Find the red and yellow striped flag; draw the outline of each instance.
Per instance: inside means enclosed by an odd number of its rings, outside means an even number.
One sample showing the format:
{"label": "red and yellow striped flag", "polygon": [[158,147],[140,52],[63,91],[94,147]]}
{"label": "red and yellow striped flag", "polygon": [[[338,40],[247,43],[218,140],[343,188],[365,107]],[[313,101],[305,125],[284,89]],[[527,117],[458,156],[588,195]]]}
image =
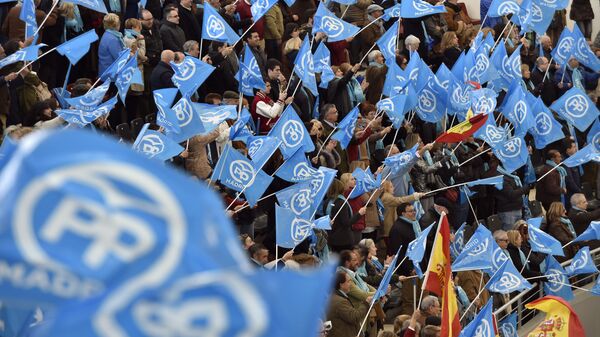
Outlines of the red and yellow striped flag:
{"label": "red and yellow striped flag", "polygon": [[527,335],[529,337],[546,336],[561,337],[585,337],[585,332],[579,318],[569,303],[560,297],[548,295],[525,305],[528,309],[535,309],[546,312],[546,317],[536,328]]}
{"label": "red and yellow striped flag", "polygon": [[457,299],[454,289],[454,285],[451,278],[450,237],[450,233],[449,224],[446,215],[442,214],[440,218],[432,251],[427,270],[423,284],[423,288],[442,297],[442,323],[440,336],[457,337],[461,330]]}

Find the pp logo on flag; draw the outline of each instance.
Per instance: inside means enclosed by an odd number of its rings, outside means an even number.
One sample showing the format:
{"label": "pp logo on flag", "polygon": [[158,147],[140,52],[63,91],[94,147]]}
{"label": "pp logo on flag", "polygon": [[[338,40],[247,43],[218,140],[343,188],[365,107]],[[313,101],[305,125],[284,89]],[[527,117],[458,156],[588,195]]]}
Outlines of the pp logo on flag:
{"label": "pp logo on flag", "polygon": [[410,80],[415,81],[417,80],[419,72],[419,68],[416,68],[412,69],[408,76]]}
{"label": "pp logo on flag", "polygon": [[536,121],[535,128],[536,132],[540,135],[545,135],[549,134],[552,130],[552,122],[550,118],[547,114],[543,113],[539,113],[536,117]]}
{"label": "pp logo on flag", "polygon": [[413,4],[413,8],[418,12],[426,12],[431,10],[430,7],[430,5],[420,0],[416,0],[412,2]]}
{"label": "pp logo on flag", "polygon": [[300,162],[294,167],[293,172],[294,176],[302,178],[309,178],[311,175],[311,171],[315,171],[311,168],[310,168],[306,162]]}
{"label": "pp logo on flag", "polygon": [[243,186],[247,186],[251,184],[251,182],[254,177],[254,169],[251,164],[245,161],[241,160],[236,160],[231,163],[229,170],[230,170],[230,174],[233,180]]}
{"label": "pp logo on flag", "polygon": [[547,286],[549,290],[556,293],[557,292],[561,290],[564,286],[564,284],[568,284],[568,280],[565,274],[560,271],[556,269],[549,269],[546,275],[548,279],[548,281],[545,285]]}
{"label": "pp logo on flag", "polygon": [[200,119],[203,123],[218,124],[225,120],[228,115],[229,117],[230,111],[225,107],[216,107],[215,110],[202,112],[202,114],[200,114]]}
{"label": "pp logo on flag", "polygon": [[329,16],[324,16],[321,21],[321,25],[327,34],[330,38],[335,38],[341,35],[344,31],[344,27],[342,23],[337,19]]}
{"label": "pp logo on flag", "polygon": [[252,157],[256,154],[259,149],[263,146],[264,142],[265,141],[261,138],[257,138],[250,143],[248,147],[248,154]]}
{"label": "pp logo on flag", "polygon": [[488,124],[486,127],[485,131],[486,137],[491,141],[489,142],[495,143],[501,141],[504,137],[504,135],[498,128]]}
{"label": "pp logo on flag", "polygon": [[543,18],[543,14],[541,8],[536,3],[532,2],[531,5],[531,19],[532,23],[538,23],[542,22]]}
{"label": "pp logo on flag", "polygon": [[388,55],[395,55],[396,51],[396,47],[397,47],[396,43],[396,39],[389,39],[388,43],[386,47],[387,47]]}
{"label": "pp logo on flag", "polygon": [[498,270],[507,260],[508,262],[508,258],[498,246],[494,251],[493,255],[492,264],[493,264],[494,270]]}
{"label": "pp logo on flag", "polygon": [[469,102],[469,97],[468,92],[464,90],[461,86],[457,85],[454,89],[452,93],[452,99],[455,104],[460,105],[467,105]]}
{"label": "pp logo on flag", "polygon": [[285,122],[282,128],[282,133],[281,137],[285,145],[290,148],[293,148],[297,146],[302,142],[304,137],[303,126],[298,121],[294,120],[289,120]]}
{"label": "pp logo on flag", "polygon": [[521,282],[519,278],[515,275],[509,272],[505,271],[498,281],[495,288],[498,290],[503,291],[511,292],[514,290],[518,289],[521,284]]}
{"label": "pp logo on flag", "polygon": [[323,172],[318,170],[312,170],[314,171],[310,173],[314,178],[310,180],[309,184],[312,192],[310,193],[311,199],[320,190],[323,185],[325,176]]}
{"label": "pp logo on flag", "polygon": [[578,118],[583,117],[588,110],[589,107],[586,98],[580,94],[576,94],[566,99],[564,107],[567,114],[568,114],[573,118]]}
{"label": "pp logo on flag", "polygon": [[568,36],[560,40],[558,45],[556,48],[556,53],[559,59],[562,59],[566,61],[570,56],[571,55],[571,51],[575,44],[573,37]]}
{"label": "pp logo on flag", "polygon": [[312,223],[303,219],[295,218],[291,225],[291,237],[296,244],[297,244],[303,241],[310,235],[312,227]]}
{"label": "pp logo on flag", "polygon": [[489,61],[487,57],[482,53],[479,53],[476,57],[475,63],[474,67],[469,70],[468,77],[475,80],[480,81],[481,77],[489,67]]}
{"label": "pp logo on flag", "polygon": [[207,25],[207,33],[209,37],[215,39],[220,37],[224,35],[225,31],[225,27],[221,21],[216,16],[212,15],[211,14],[208,18]]}
{"label": "pp logo on flag", "polygon": [[413,157],[411,154],[407,153],[401,153],[398,158],[398,161],[399,165],[405,165],[410,162],[410,161]]}
{"label": "pp logo on flag", "polygon": [[570,267],[569,265],[570,270],[576,270],[582,268],[586,266],[588,262],[588,255],[586,254],[581,254],[578,259],[573,260],[573,261]]}
{"label": "pp logo on flag", "polygon": [[468,255],[471,256],[477,256],[482,254],[488,251],[489,244],[489,240],[487,237],[483,242],[475,241],[475,247],[471,250],[470,247],[465,247],[465,249],[469,249],[469,251]]}
{"label": "pp logo on flag", "polygon": [[300,215],[304,212],[309,209],[312,203],[311,193],[311,189],[302,189],[292,196],[291,203],[291,209],[295,215]]}
{"label": "pp logo on flag", "polygon": [[522,124],[525,119],[527,115],[527,107],[523,101],[518,101],[515,105],[514,109],[515,119],[520,125],[521,122]]}
{"label": "pp logo on flag", "polygon": [[481,337],[494,336],[494,335],[491,330],[491,326],[489,321],[485,319],[482,319],[476,329],[473,336],[476,337]]}
{"label": "pp logo on flag", "polygon": [[500,16],[504,16],[513,13],[518,13],[520,12],[520,8],[518,4],[512,1],[505,1],[507,2],[502,2],[498,7],[498,14],[500,14]]}
{"label": "pp logo on flag", "polygon": [[196,72],[196,65],[193,60],[189,57],[186,57],[182,63],[177,68],[177,72],[176,70],[174,78],[178,81],[186,81],[192,78],[192,77]]}
{"label": "pp logo on flag", "polygon": [[147,336],[212,336],[216,337],[231,336],[260,337],[264,336],[269,325],[269,317],[266,305],[253,285],[234,273],[220,271],[197,273],[179,280],[160,297],[164,301],[137,300],[132,306],[133,318],[138,328]]}
{"label": "pp logo on flag", "polygon": [[426,113],[430,113],[434,111],[436,108],[436,98],[434,94],[429,90],[427,89],[422,89],[420,97],[419,95],[419,100],[418,105],[421,110],[422,111]]}
{"label": "pp logo on flag", "polygon": [[503,336],[508,337],[513,337],[518,336],[515,328],[512,324],[508,323],[503,323],[500,327],[501,333],[502,331]]}
{"label": "pp logo on flag", "polygon": [[578,58],[581,58],[584,63],[590,62],[589,61],[589,53],[588,55],[589,46],[586,40],[584,39],[579,39],[577,42],[577,48]]}
{"label": "pp logo on flag", "polygon": [[475,102],[475,106],[474,106],[476,114],[483,113],[490,113],[493,111],[494,103],[493,99],[491,98],[486,97],[482,96],[479,100]]}
{"label": "pp logo on flag", "polygon": [[600,152],[600,133],[597,133],[592,139],[592,144],[594,144],[594,147],[596,152]]}
{"label": "pp logo on flag", "polygon": [[390,98],[386,98],[386,99],[381,100],[378,105],[378,107],[380,110],[389,111],[393,111],[395,107],[393,102]]}
{"label": "pp logo on flag", "polygon": [[520,138],[514,138],[501,145],[503,146],[500,150],[500,152],[504,157],[509,158],[513,158],[519,156],[521,152],[521,148],[522,142]]}
{"label": "pp logo on flag", "polygon": [[140,144],[140,147],[143,152],[151,158],[156,156],[164,151],[164,144],[158,135],[150,134],[142,137]]}
{"label": "pp logo on flag", "polygon": [[181,99],[172,109],[175,113],[176,117],[179,122],[179,127],[183,127],[187,125],[192,121],[194,112],[192,107],[190,103],[187,99]]}

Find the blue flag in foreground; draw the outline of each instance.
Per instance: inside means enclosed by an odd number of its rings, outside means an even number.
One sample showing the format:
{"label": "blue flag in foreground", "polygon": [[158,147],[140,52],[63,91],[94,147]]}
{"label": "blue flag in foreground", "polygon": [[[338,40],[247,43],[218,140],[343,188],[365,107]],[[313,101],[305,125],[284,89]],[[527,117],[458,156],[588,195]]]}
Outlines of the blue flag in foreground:
{"label": "blue flag in foreground", "polygon": [[505,318],[501,321],[500,322],[498,328],[500,332],[501,332],[503,337],[518,337],[517,328],[517,315],[516,311]]}
{"label": "blue flag in foreground", "polygon": [[292,105],[288,105],[269,133],[269,136],[276,137],[282,142],[281,151],[285,159],[289,158],[292,155],[300,148],[302,148],[304,152],[310,152],[315,149],[314,145],[306,128]]}
{"label": "blue flag in foreground", "polygon": [[420,233],[416,239],[410,242],[407,248],[406,254],[407,258],[412,261],[418,276],[422,278],[423,275],[420,266],[421,261],[422,261],[425,254],[426,244],[427,246],[427,240],[429,233],[436,223],[436,221]]}
{"label": "blue flag in foreground", "polygon": [[342,149],[346,149],[350,142],[353,138],[357,120],[359,112],[358,106],[350,111],[342,120],[337,126],[338,130],[330,138],[338,141]]}
{"label": "blue flag in foreground", "polygon": [[215,69],[213,66],[203,62],[197,58],[189,56],[185,56],[183,63],[177,64],[172,62],[171,65],[175,72],[175,74],[172,78],[172,80],[184,97],[191,97],[193,94]]}
{"label": "blue flag in foreground", "polygon": [[490,297],[487,303],[470,323],[460,332],[459,337],[470,337],[474,336],[481,337],[496,337],[494,326],[493,307],[493,299],[494,298]]}
{"label": "blue flag in foreground", "polygon": [[596,119],[600,114],[597,108],[584,91],[576,87],[573,87],[566,92],[557,100],[551,105],[550,109],[556,112],[570,124],[576,127],[579,131],[584,132]]}
{"label": "blue flag in foreground", "polygon": [[507,260],[494,274],[487,283],[486,288],[491,291],[506,294],[516,291],[521,291],[531,289],[532,285],[522,277],[520,273],[516,268],[511,260]]}
{"label": "blue flag in foreground", "polygon": [[535,226],[530,225],[528,228],[529,242],[531,246],[531,250],[535,252],[557,256],[564,256],[564,252],[561,243],[556,239]]}
{"label": "blue flag in foreground", "polygon": [[565,160],[563,162],[564,165],[568,167],[575,167],[586,163],[592,161],[600,162],[600,133],[595,138],[593,143],[587,145]]}
{"label": "blue flag in foreground", "polygon": [[446,9],[444,5],[440,5],[434,6],[422,0],[404,0],[401,4],[401,17],[406,18],[417,18],[425,16],[434,14],[445,13]]}
{"label": "blue flag in foreground", "polygon": [[308,36],[305,36],[300,48],[295,59],[294,66],[293,70],[298,76],[302,82],[304,87],[311,91],[313,95],[317,96],[319,95],[316,82],[314,65],[313,56],[311,52],[311,47]]}
{"label": "blue flag in foreground", "polygon": [[568,301],[572,300],[574,297],[573,293],[571,289],[569,280],[563,267],[557,261],[552,255],[548,255],[545,260],[546,269],[545,274],[549,282],[544,282],[544,291],[546,295],[553,295],[561,297]]}
{"label": "blue flag in foreground", "polygon": [[152,130],[149,129],[149,123],[146,123],[138,135],[137,138],[132,146],[133,149],[145,155],[149,158],[154,158],[163,161],[167,160],[179,154],[184,151],[184,148],[158,131]]}
{"label": "blue flag in foreground", "polygon": [[592,273],[597,273],[598,270],[594,263],[594,260],[591,256],[589,247],[586,246],[580,249],[573,258],[571,264],[565,268],[566,271],[569,276]]}
{"label": "blue flag in foreground", "polygon": [[452,265],[452,271],[460,271],[485,269],[489,270],[493,268],[491,264],[493,254],[492,245],[492,241],[494,240],[490,231],[482,225],[478,225],[477,229],[462,250]]}
{"label": "blue flag in foreground", "polygon": [[39,49],[47,45],[44,44],[36,44],[38,45],[33,45],[19,50],[12,54],[7,56],[0,60],[0,68],[4,67],[11,64],[22,61],[35,61],[38,57]]}
{"label": "blue flag in foreground", "polygon": [[276,245],[281,247],[293,249],[297,245],[309,237],[312,233],[313,224],[309,221],[301,218],[297,218],[291,209],[284,208],[276,205]]}
{"label": "blue flag in foreground", "polygon": [[76,64],[82,57],[89,52],[90,47],[92,43],[98,40],[98,36],[95,30],[93,29],[87,32],[69,40],[56,47],[56,51],[60,54],[67,57],[72,65]]}
{"label": "blue flag in foreground", "polygon": [[235,44],[240,38],[218,12],[208,3],[203,6],[203,12],[202,39],[216,41],[225,42],[231,45]]}
{"label": "blue flag in foreground", "polygon": [[600,221],[592,221],[586,230],[575,239],[574,242],[588,241],[593,240],[600,240]]}
{"label": "blue flag in foreground", "polygon": [[338,18],[330,11],[326,7],[323,2],[320,2],[316,13],[314,17],[314,25],[312,31],[313,36],[318,32],[322,32],[326,34],[329,42],[337,42],[355,36],[359,29],[359,28]]}

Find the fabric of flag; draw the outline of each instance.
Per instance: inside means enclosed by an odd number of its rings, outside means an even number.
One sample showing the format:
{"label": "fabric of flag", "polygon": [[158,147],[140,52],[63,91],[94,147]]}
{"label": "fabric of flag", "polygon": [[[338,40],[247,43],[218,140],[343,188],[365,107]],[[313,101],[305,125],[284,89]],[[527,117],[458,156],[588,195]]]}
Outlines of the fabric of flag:
{"label": "fabric of flag", "polygon": [[502,162],[502,166],[509,172],[513,172],[521,167],[526,164],[527,160],[529,156],[528,150],[524,139],[519,137],[515,137],[507,140],[499,144],[496,148],[492,148],[494,155]]}
{"label": "fabric of flag", "polygon": [[407,77],[414,86],[415,90],[418,92],[427,86],[434,77],[433,73],[427,64],[424,62],[416,51],[413,51],[409,62],[405,70]]}
{"label": "fabric of flag", "polygon": [[573,155],[563,161],[563,164],[568,167],[574,167],[582,165],[590,161],[600,162],[600,135],[595,137],[595,142],[587,145],[578,151]]}
{"label": "fabric of flag", "polygon": [[1,144],[0,145],[0,171],[3,169],[17,149],[17,143],[9,136],[5,136]]}
{"label": "fabric of flag", "polygon": [[[426,85],[419,91],[417,99],[417,104],[415,110],[420,119],[427,122],[434,123],[438,122],[443,118],[446,111],[446,96],[447,90],[443,88],[439,82],[431,72],[431,71],[428,72],[432,75],[427,80]],[[420,70],[419,78],[424,78]]]}
{"label": "fabric of flag", "polygon": [[314,228],[322,230],[331,230],[331,220],[329,216],[330,215],[326,215],[322,217],[321,217],[313,222],[314,224]]}
{"label": "fabric of flag", "polygon": [[168,134],[175,133],[179,133],[180,131],[179,123],[177,119],[176,114],[171,108],[174,100],[178,93],[178,89],[174,88],[167,88],[163,89],[158,89],[153,91],[153,98],[158,111],[157,112],[157,125],[163,127]]}
{"label": "fabric of flag", "polygon": [[331,68],[331,59],[330,52],[325,43],[320,43],[317,48],[313,56],[314,67],[314,71],[321,73],[320,82],[319,87],[323,88],[327,88],[329,82],[335,78],[335,74]]}
{"label": "fabric of flag", "polygon": [[312,229],[313,225],[310,221],[296,217],[292,210],[275,205],[276,217],[276,245],[282,247],[292,249],[309,237],[313,231]]}
{"label": "fabric of flag", "polygon": [[247,126],[251,118],[251,116],[247,109],[243,108],[239,118],[235,122],[231,127],[229,133],[229,140],[239,140],[247,144],[247,139],[252,135]]}
{"label": "fabric of flag", "polygon": [[467,72],[467,81],[473,81],[481,84],[486,83],[493,80],[498,77],[498,72],[490,60],[487,54],[482,51],[478,51],[474,52],[470,49],[465,56],[464,61],[465,68]]}
{"label": "fabric of flag", "polygon": [[531,18],[530,25],[531,29],[541,36],[546,32],[554,16],[555,9],[550,7],[546,5],[544,0],[534,0],[531,4]]}
{"label": "fabric of flag", "polygon": [[384,159],[384,164],[391,169],[392,174],[398,174],[402,172],[405,173],[409,171],[419,158],[417,155],[418,145],[420,144],[415,144],[412,148],[405,151],[401,153],[388,157]]}
{"label": "fabric of flag", "polygon": [[135,72],[139,70],[137,63],[137,53],[129,58],[129,59],[121,71],[119,71],[116,77],[115,84],[118,90],[119,96],[124,105],[125,103],[126,97],[130,86],[134,77]]}
{"label": "fabric of flag", "polygon": [[342,120],[337,126],[338,130],[331,136],[331,139],[337,140],[339,144],[342,149],[346,149],[350,142],[353,138],[357,120],[359,113],[358,105],[350,111]]}
{"label": "fabric of flag", "polygon": [[485,305],[479,312],[476,316],[461,332],[459,336],[462,337],[471,337],[475,336],[480,337],[496,337],[495,329],[495,325],[493,313],[493,297],[490,297],[488,301]]}
{"label": "fabric of flag", "polygon": [[401,247],[400,247],[394,257],[392,261],[387,268],[386,272],[383,276],[375,293],[372,298],[372,303],[374,303],[381,298],[386,295],[388,286],[389,286],[392,276],[396,266]]}
{"label": "fabric of flag", "polygon": [[585,230],[585,231],[578,236],[577,237],[573,242],[589,241],[594,240],[600,240],[600,221],[592,221],[589,226]]}
{"label": "fabric of flag", "polygon": [[184,148],[158,131],[149,129],[149,123],[146,123],[142,128],[135,141],[132,146],[133,149],[143,154],[149,158],[157,159],[163,161],[168,160],[184,151]]}
{"label": "fabric of flag", "polygon": [[[179,143],[184,141],[194,136],[205,133],[204,128],[194,108],[192,103],[189,98],[182,97],[172,108],[175,118],[174,120],[178,126],[173,130],[165,129],[166,133],[170,138]],[[174,132],[177,128],[179,132]]]}
{"label": "fabric of flag", "polygon": [[[494,87],[506,90],[509,86],[510,80],[509,82],[510,75],[512,72],[512,68],[510,64],[505,45],[501,42],[493,51],[491,56],[490,61],[498,71],[500,76],[493,80]],[[516,57],[519,54],[512,54]]]}
{"label": "fabric of flag", "polygon": [[35,331],[39,326],[44,324],[44,314],[40,307],[29,307],[29,305],[17,305],[8,307],[4,303],[0,308],[0,324],[2,327],[3,336],[10,337],[22,337],[35,335]]}
{"label": "fabric of flag", "polygon": [[25,23],[26,29],[25,36],[26,38],[33,37],[34,33],[38,28],[36,17],[36,6],[33,0],[23,0],[21,5],[21,9],[19,13],[19,19]]}
{"label": "fabric of flag", "polygon": [[243,61],[239,63],[240,67],[238,73],[236,74],[236,78],[238,81],[240,86],[240,90],[244,95],[249,96],[254,96],[253,88],[254,89],[266,90],[266,86],[256,59],[247,44],[244,47],[244,56]]}
{"label": "fabric of flag", "polygon": [[566,271],[569,276],[573,276],[583,274],[593,273],[597,273],[598,269],[594,263],[594,260],[590,254],[590,250],[588,246],[585,246],[577,251],[576,255],[573,258],[570,265],[565,268]]}
{"label": "fabric of flag", "polygon": [[467,186],[471,187],[479,185],[492,185],[498,190],[502,190],[503,188],[503,177],[504,176],[500,175],[498,176],[481,179],[469,182],[466,183]]}
{"label": "fabric of flag", "polygon": [[505,16],[511,14],[518,14],[520,11],[520,7],[519,3],[515,0],[493,0],[490,5],[487,15],[490,17],[498,17]]}
{"label": "fabric of flag", "polygon": [[398,94],[394,96],[380,100],[376,105],[376,108],[386,112],[394,128],[399,129],[402,125],[405,116],[403,110],[404,112],[404,107],[407,100],[407,95]]}
{"label": "fabric of flag", "polygon": [[495,148],[504,141],[505,141],[507,137],[507,133],[505,129],[501,127],[497,127],[494,119],[494,115],[490,113],[487,117],[486,123],[478,130],[473,134],[474,137],[480,139],[484,140],[490,147]]}
{"label": "fabric of flag", "polygon": [[391,62],[395,62],[399,27],[399,23],[397,20],[376,42],[379,48],[385,59],[386,63]]}
{"label": "fabric of flag", "polygon": [[556,112],[570,124],[576,127],[579,131],[584,132],[597,118],[600,114],[597,108],[584,91],[576,87],[572,87],[551,105],[550,109]]}
{"label": "fabric of flag", "polygon": [[493,90],[485,88],[471,91],[471,108],[474,114],[484,113],[492,116],[497,103],[496,99],[497,95]]}
{"label": "fabric of flag", "polygon": [[280,149],[285,160],[292,155],[300,148],[302,148],[304,152],[312,152],[315,148],[308,132],[304,124],[293,107],[292,105],[288,105],[279,118],[276,123],[270,131],[268,136],[277,137],[282,143]]}
{"label": "fabric of flag", "polygon": [[208,2],[203,8],[202,39],[207,40],[224,42],[230,45],[234,45],[240,38],[239,36],[229,25],[223,18]]}
{"label": "fabric of flag", "polygon": [[465,232],[466,222],[464,222],[455,233],[454,237],[454,241],[452,242],[450,246],[450,250],[453,261],[457,258],[464,248],[465,244]]}
{"label": "fabric of flag", "polygon": [[276,192],[276,197],[278,204],[284,208],[292,210],[296,217],[308,220],[312,217],[312,204],[316,202],[313,197],[312,190],[309,180],[304,182],[301,182]]}
{"label": "fabric of flag", "polygon": [[348,197],[348,199],[353,199],[358,197],[365,193],[372,191],[379,188],[381,184],[381,174],[376,179],[367,167],[367,169],[356,168],[351,175],[355,178],[356,183],[354,188]]}
{"label": "fabric of flag", "polygon": [[488,270],[492,269],[491,263],[493,252],[491,242],[494,240],[490,231],[484,226],[480,224],[460,253],[452,265],[452,270],[456,272],[458,271],[477,270]]}
{"label": "fabric of flag", "polygon": [[526,98],[526,94],[520,86],[516,87],[514,91],[510,92],[502,111],[503,115],[511,122],[515,129],[515,136],[524,137],[530,128],[535,127],[535,120],[531,109]]}
{"label": "fabric of flag", "polygon": [[296,56],[293,69],[298,76],[302,82],[304,87],[308,89],[312,94],[316,96],[319,94],[318,92],[315,74],[313,56],[311,50],[311,45],[308,37],[306,35]]}
{"label": "fabric of flag", "polygon": [[434,142],[439,143],[457,143],[465,140],[476,132],[480,128],[486,123],[487,115],[483,114],[479,114],[472,117],[467,120],[456,125],[449,129],[445,132],[438,136]]}
{"label": "fabric of flag", "polygon": [[198,114],[203,126],[205,134],[214,130],[222,123],[226,120],[236,120],[238,116],[237,115],[237,105],[217,105],[202,103],[193,103],[194,109]]}
{"label": "fabric of flag", "polygon": [[537,0],[537,2],[541,5],[545,7],[551,8],[555,10],[559,10],[564,9],[568,6],[569,2],[569,0]]}
{"label": "fabric of flag", "polygon": [[522,0],[520,6],[519,12],[511,17],[511,22],[520,27],[521,34],[531,31],[532,10],[531,5],[532,7],[532,0]]}
{"label": "fabric of flag", "polygon": [[459,320],[459,313],[456,294],[454,290],[454,285],[451,278],[452,272],[451,268],[450,245],[450,234],[449,223],[446,216],[443,212],[439,221],[429,263],[422,288],[438,295],[442,297],[441,316],[441,336],[455,337],[459,335],[461,328]]}
{"label": "fabric of flag", "polygon": [[84,95],[73,98],[65,98],[65,100],[71,108],[73,108],[87,112],[94,111],[97,107],[103,100],[110,86],[110,82],[106,82],[101,85],[89,91]]}
{"label": "fabric of flag", "polygon": [[406,257],[411,260],[419,277],[422,278],[423,276],[420,265],[424,257],[427,243],[427,239],[430,231],[434,227],[435,223],[429,226],[422,231],[415,239],[409,243],[406,253]]}
{"label": "fabric of flag", "polygon": [[359,32],[359,28],[338,18],[330,11],[326,7],[323,2],[321,2],[314,17],[314,23],[312,31],[313,35],[320,31],[327,35],[328,42],[337,42],[354,36]]}
{"label": "fabric of flag", "polygon": [[591,293],[596,296],[600,296],[600,278],[597,278],[596,282],[593,288],[591,289]]}
{"label": "fabric of flag", "polygon": [[252,160],[252,162],[256,168],[262,168],[275,152],[283,144],[280,140],[275,137],[267,136],[249,136],[247,140],[246,146],[248,150],[248,154]]}
{"label": "fabric of flag", "polygon": [[385,22],[393,18],[397,18],[401,17],[401,4],[399,3],[393,6],[388,8],[384,10],[384,14],[382,18]]}
{"label": "fabric of flag", "polygon": [[516,268],[511,260],[507,260],[494,274],[487,283],[486,288],[491,291],[505,294],[509,294],[515,291],[522,291],[531,289],[532,285],[522,277],[520,273]]}
{"label": "fabric of flag", "polygon": [[551,53],[552,59],[558,64],[564,67],[573,54],[576,47],[576,42],[572,32],[566,25],[565,26],[559,38],[559,39]]}
{"label": "fabric of flag", "polygon": [[517,331],[517,313],[515,312],[506,317],[502,320],[501,320],[499,324],[498,329],[501,333],[503,337],[519,337]]}
{"label": "fabric of flag", "polygon": [[422,0],[406,0],[401,2],[401,18],[417,18],[430,15],[444,13],[447,11],[444,5],[440,5],[434,6]]}
{"label": "fabric of flag", "polygon": [[67,41],[56,47],[56,51],[60,54],[67,57],[72,65],[74,65],[84,56],[89,52],[90,47],[93,42],[97,41],[99,37],[94,29],[80,35]]}
{"label": "fabric of flag", "polygon": [[406,71],[402,70],[395,62],[388,65],[388,69],[384,83],[384,86],[382,91],[383,95],[390,97],[398,95],[404,88],[408,84],[406,75],[405,77]]}
{"label": "fabric of flag", "polygon": [[493,250],[492,257],[492,269],[490,270],[485,270],[485,271],[490,277],[503,266],[504,263],[509,260],[509,258],[503,251],[496,242],[495,240],[491,242],[492,252]]}
{"label": "fabric of flag", "polygon": [[119,54],[113,63],[100,75],[100,79],[105,82],[110,80],[112,82],[116,81],[117,76],[126,65],[131,53],[131,49],[123,49]]}
{"label": "fabric of flag", "polygon": [[306,155],[302,149],[298,149],[292,156],[285,161],[281,165],[277,170],[275,174],[279,177],[289,182],[295,182],[304,181],[308,179],[313,175],[316,170],[311,165],[308,161]]}
{"label": "fabric of flag", "polygon": [[561,265],[552,255],[548,255],[545,260],[545,264],[546,268],[544,275],[547,277],[548,281],[543,283],[544,285],[544,293],[547,295],[551,295],[558,296],[568,301],[574,299],[569,280],[564,269]]}
{"label": "fabric of flag", "polygon": [[101,13],[108,14],[108,12],[104,3],[103,0],[71,0],[73,1],[68,1],[76,5],[79,5],[93,10]]}
{"label": "fabric of flag", "polygon": [[600,141],[600,136],[598,136],[600,133],[600,119],[597,118],[594,122],[591,128],[588,132],[586,138],[588,144],[590,144],[594,142],[594,137],[598,143],[599,139]]}
{"label": "fabric of flag", "polygon": [[593,51],[591,49],[586,39],[583,34],[576,23],[573,28],[572,37],[574,38],[573,55],[582,64],[596,72],[600,71],[600,61]]}
{"label": "fabric of flag", "polygon": [[184,97],[191,97],[205,80],[206,80],[214,70],[216,68],[204,62],[195,57],[186,56],[182,62],[178,64],[171,62],[171,65],[175,73],[171,79],[175,85],[180,91]]}
{"label": "fabric of flag", "polygon": [[106,115],[113,109],[117,102],[117,95],[100,105],[96,106],[94,110],[90,111],[71,109],[59,109],[55,110],[56,114],[65,120],[68,124],[73,125],[80,127],[85,127],[99,118]]}
{"label": "fabric of flag", "polygon": [[[49,305],[95,298],[95,303],[85,303],[86,314],[63,316],[85,320],[87,324],[102,317],[128,316],[127,321],[133,321],[130,310],[119,309],[112,313],[102,312],[100,308],[118,300],[130,309],[140,294],[157,288],[193,268],[197,271],[210,271],[219,268],[249,268],[250,264],[245,257],[231,223],[223,211],[223,204],[219,197],[202,184],[159,162],[148,159],[112,138],[76,129],[40,132],[21,142],[9,164],[14,170],[3,170],[0,179],[7,181],[0,196],[3,206],[0,212],[0,222],[3,229],[0,239],[0,257],[5,265],[23,268],[34,275],[44,275],[46,280],[63,280],[76,287],[48,287],[22,275],[0,285],[0,296],[5,304],[13,300],[23,303],[45,303]],[[73,333],[90,336],[101,335],[79,329],[48,334],[52,336],[67,336]],[[17,231],[23,225],[31,230],[29,238],[22,237]],[[139,280],[154,274],[151,284]],[[23,211],[27,212],[25,218],[18,214]],[[126,290],[128,284],[138,286]],[[31,254],[33,248],[41,255]],[[202,200],[202,207],[198,207],[198,200]],[[218,238],[218,244],[214,244],[213,238]]]}
{"label": "fabric of flag", "polygon": [[4,67],[11,64],[22,61],[33,61],[37,59],[39,54],[39,49],[48,45],[44,44],[38,44],[27,47],[23,48],[10,55],[9,55],[4,58],[0,60],[0,68]]}
{"label": "fabric of flag", "polygon": [[528,226],[529,243],[532,251],[550,255],[559,256],[565,256],[561,243],[557,239],[538,228],[534,226]]}
{"label": "fabric of flag", "polygon": [[[556,296],[548,295],[524,305],[526,308],[539,310],[546,313],[544,320],[532,331],[528,334],[531,336],[547,336],[551,335],[555,337],[586,337],[585,330],[576,313],[566,300]],[[560,327],[558,324],[560,321]]]}
{"label": "fabric of flag", "polygon": [[540,97],[537,97],[534,104],[531,107],[535,120],[534,128],[529,129],[529,132],[533,135],[536,149],[542,149],[554,142],[564,138],[564,134],[560,123],[554,119],[553,115],[543,102]]}
{"label": "fabric of flag", "polygon": [[276,3],[277,5],[277,0],[257,0],[253,2],[252,1],[251,9],[252,19],[255,23],[256,22],[262,18]]}
{"label": "fabric of flag", "polygon": [[236,150],[232,149],[228,151],[223,151],[223,156],[220,157],[219,161],[223,160],[223,168],[220,177],[221,183],[227,187],[239,192],[243,191],[249,205],[253,207],[264,193],[274,179],[261,170],[255,168],[252,162]]}

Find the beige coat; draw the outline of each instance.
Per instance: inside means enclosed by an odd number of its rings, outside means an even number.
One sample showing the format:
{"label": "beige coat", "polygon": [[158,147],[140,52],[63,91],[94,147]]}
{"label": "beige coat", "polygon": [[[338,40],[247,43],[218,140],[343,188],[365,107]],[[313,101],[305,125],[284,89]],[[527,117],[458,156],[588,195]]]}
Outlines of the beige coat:
{"label": "beige coat", "polygon": [[205,135],[198,135],[191,138],[188,145],[188,158],[186,159],[185,166],[186,170],[198,178],[203,180],[208,178],[212,172],[209,162],[206,149],[206,145],[215,140],[219,135],[218,129],[217,129]]}
{"label": "beige coat", "polygon": [[413,202],[417,199],[412,195],[396,197],[392,194],[387,192],[382,194],[381,199],[383,203],[385,211],[384,212],[384,237],[388,237],[390,230],[397,218],[396,208],[402,203]]}

